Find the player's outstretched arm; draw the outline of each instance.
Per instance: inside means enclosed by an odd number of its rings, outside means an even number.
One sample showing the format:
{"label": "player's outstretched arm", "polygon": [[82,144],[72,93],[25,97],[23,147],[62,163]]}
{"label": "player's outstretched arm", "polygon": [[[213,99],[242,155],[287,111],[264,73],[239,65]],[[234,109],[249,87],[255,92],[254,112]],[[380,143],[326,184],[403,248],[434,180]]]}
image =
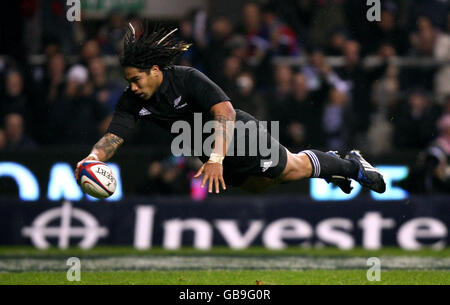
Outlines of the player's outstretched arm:
{"label": "player's outstretched arm", "polygon": [[96,155],[99,161],[104,162],[108,160],[113,156],[117,149],[124,141],[122,138],[112,133],[106,133],[94,146],[91,152],[91,155]]}
{"label": "player's outstretched arm", "polygon": [[233,136],[235,119],[236,114],[232,105],[228,100],[215,105],[211,108],[211,113],[214,115],[214,119],[216,123],[215,128],[215,135],[214,148],[210,156],[210,158],[199,170],[194,177],[198,177],[203,173],[204,175],[202,181],[202,186],[203,188],[208,181],[208,190],[211,194],[214,185],[217,194],[219,191],[219,185],[221,185],[223,190],[227,188],[223,176],[223,168],[222,163]]}
{"label": "player's outstretched arm", "polygon": [[124,141],[121,137],[111,133],[106,133],[94,146],[90,154],[85,158],[78,163],[76,168],[75,175],[76,179],[78,179],[78,169],[81,164],[86,161],[91,160],[95,160],[105,162],[111,158],[114,154],[117,149]]}

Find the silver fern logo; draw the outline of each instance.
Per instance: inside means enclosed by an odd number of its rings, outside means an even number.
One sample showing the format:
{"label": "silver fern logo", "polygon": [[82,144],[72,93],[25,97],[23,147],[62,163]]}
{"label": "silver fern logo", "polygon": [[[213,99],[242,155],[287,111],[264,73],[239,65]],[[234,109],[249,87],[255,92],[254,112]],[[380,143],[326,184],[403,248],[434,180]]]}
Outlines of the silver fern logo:
{"label": "silver fern logo", "polygon": [[180,96],[174,100],[174,107],[175,109],[179,109],[184,107],[188,104],[185,102],[182,104],[180,104],[181,100],[182,100],[182,96]]}

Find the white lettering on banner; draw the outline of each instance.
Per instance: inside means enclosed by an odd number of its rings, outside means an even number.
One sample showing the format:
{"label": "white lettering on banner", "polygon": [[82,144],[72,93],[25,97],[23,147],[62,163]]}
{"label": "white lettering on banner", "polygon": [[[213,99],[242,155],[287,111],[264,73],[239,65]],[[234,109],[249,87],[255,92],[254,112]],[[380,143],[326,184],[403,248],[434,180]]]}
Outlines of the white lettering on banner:
{"label": "white lettering on banner", "polygon": [[77,184],[72,167],[67,163],[57,163],[51,168],[49,181],[47,194],[49,199],[55,201],[64,198],[64,199],[73,201],[78,200],[83,197],[83,193],[81,189]]}
{"label": "white lettering on banner", "polygon": [[146,249],[151,248],[153,232],[154,222],[155,208],[152,206],[137,206],[136,209],[135,234],[134,232],[134,247],[138,249]]}
{"label": "white lettering on banner", "polygon": [[[48,190],[47,198],[52,201],[64,200],[79,201],[85,198],[91,201],[99,200],[82,193],[73,176],[73,169],[69,163],[56,163],[51,166],[50,172],[47,190]],[[26,201],[34,201],[40,199],[39,185],[38,180],[34,174],[26,167],[16,162],[0,162],[0,178],[7,177],[14,179],[18,187],[20,199]],[[382,200],[401,200],[409,197],[408,193],[399,188],[392,185],[392,182],[399,180],[407,176],[408,170],[406,166],[381,166],[376,166],[384,176],[387,183],[387,188],[385,193],[381,194],[371,192],[372,199],[377,201]],[[339,188],[327,183],[322,179],[310,179],[310,194],[312,199],[320,201],[328,201],[349,200],[358,196],[362,188],[357,182],[352,181],[353,190],[350,195],[343,193]],[[113,195],[107,198],[106,201],[117,201],[122,199],[123,195],[120,168],[116,163],[107,163],[111,168],[117,181],[117,188]],[[265,169],[267,164],[262,162],[261,166]],[[274,161],[269,166],[275,166]],[[172,146],[178,142],[174,140]],[[180,148],[180,154],[184,153]]]}
{"label": "white lettering on banner", "polygon": [[283,239],[308,239],[312,237],[313,233],[311,226],[305,221],[300,219],[294,218],[284,218],[275,221],[268,225],[266,229],[263,234],[263,243],[267,248],[272,249],[281,249],[287,246],[283,241]]}
{"label": "white lettering on banner", "polygon": [[317,237],[321,240],[325,242],[336,246],[341,249],[352,249],[354,246],[354,241],[353,237],[349,234],[340,230],[335,229],[342,229],[347,231],[351,231],[353,229],[353,225],[351,221],[347,219],[343,218],[331,218],[322,221],[316,226]]}
{"label": "white lettering on banner", "polygon": [[177,249],[181,247],[182,243],[182,234],[184,230],[194,230],[194,247],[201,249],[207,249],[211,248],[212,244],[212,235],[213,237],[212,226],[207,221],[202,219],[193,218],[184,220],[176,219],[165,221],[163,226],[164,228],[163,247],[169,249]]}
{"label": "white lettering on banner", "polygon": [[[194,247],[201,249],[208,249],[212,246],[213,234],[213,224],[230,248],[241,249],[249,247],[261,233],[264,246],[271,249],[282,249],[288,245],[283,241],[287,239],[298,240],[300,245],[305,245],[314,235],[313,227],[306,221],[298,218],[284,218],[272,221],[264,227],[264,220],[254,220],[250,221],[248,228],[244,233],[239,230],[239,221],[231,219],[220,219],[208,221],[203,219],[192,218],[183,220],[177,219],[171,219],[164,222],[162,235],[163,247],[169,249],[179,249],[182,245],[182,235],[185,230],[193,230],[194,236]],[[406,222],[398,229],[397,242],[402,248],[415,249],[424,246],[416,239],[420,238],[433,239],[443,239],[434,243],[432,247],[437,249],[445,246],[445,239],[447,235],[447,229],[441,221],[431,218],[417,218]],[[316,226],[315,233],[318,240],[336,246],[341,249],[352,249],[355,244],[355,235],[350,234],[354,229],[354,224],[351,219],[333,217],[321,220]],[[382,230],[395,228],[395,221],[390,218],[383,218],[381,212],[368,212],[357,222],[362,232],[362,246],[367,249],[379,249],[382,245]],[[136,209],[136,218],[134,246],[139,249],[147,249],[152,246],[154,222],[156,207],[140,205]]]}
{"label": "white lettering on banner", "polygon": [[[53,208],[43,212],[34,220],[31,227],[26,227],[22,229],[22,234],[31,238],[32,243],[38,248],[44,249],[49,247],[50,243],[47,241],[47,237],[58,238],[58,244],[60,248],[65,249],[70,245],[70,238],[82,238],[78,245],[83,249],[87,249],[93,247],[99,238],[107,236],[108,232],[107,228],[100,227],[95,217],[83,210],[76,208],[72,208],[71,202],[64,202],[61,208]],[[73,217],[83,226],[72,226],[71,221]],[[60,218],[60,226],[50,226],[51,223]]]}
{"label": "white lettering on banner", "polygon": [[[294,242],[298,245],[308,245],[313,240],[322,241],[328,244],[335,245],[341,249],[350,249],[354,247],[356,238],[359,233],[354,229],[357,222],[361,231],[363,249],[379,249],[383,244],[382,229],[396,229],[391,235],[397,233],[397,242],[401,248],[414,250],[426,246],[436,249],[445,248],[448,231],[446,224],[439,219],[424,217],[410,219],[396,228],[394,219],[384,218],[380,212],[373,211],[365,213],[360,220],[355,220],[338,217],[332,217],[318,220],[315,231],[312,224],[305,220],[297,218],[286,218],[276,219],[266,225],[264,220],[250,220],[246,230],[240,230],[239,219],[210,219],[192,218],[182,219],[174,218],[163,221],[161,235],[156,240],[162,240],[163,247],[167,249],[177,249],[183,246],[183,234],[187,230],[191,230],[193,234],[193,246],[198,249],[208,249],[212,247],[214,231],[218,233],[232,249],[241,249],[249,247],[260,236],[264,246],[270,249],[281,249]],[[46,240],[50,238],[57,239],[59,248],[66,248],[70,246],[70,239],[81,239],[78,245],[82,248],[91,248],[97,243],[98,239],[108,235],[108,229],[99,225],[95,217],[89,213],[78,208],[73,208],[71,202],[64,202],[61,207],[48,209],[39,214],[34,220],[31,226],[22,228],[22,235],[31,238],[32,243],[38,248],[48,248],[51,244]],[[152,247],[155,226],[161,223],[155,223],[156,207],[151,205],[136,205],[134,233],[134,246],[138,249],[147,249]],[[72,218],[77,219],[77,225],[72,224]],[[51,225],[56,222],[60,225]]]}
{"label": "white lettering on banner", "polygon": [[409,193],[400,187],[394,185],[394,182],[402,180],[408,176],[409,171],[408,167],[402,166],[391,166],[393,165],[386,166],[380,165],[376,167],[379,171],[379,172],[383,174],[384,179],[386,183],[386,191],[382,194],[371,191],[371,197],[375,200],[401,200],[405,199],[409,197]]}
{"label": "white lettering on banner", "polygon": [[374,250],[379,249],[382,245],[382,229],[392,229],[395,225],[395,221],[390,218],[383,218],[381,213],[377,212],[367,212],[362,219],[358,223],[361,228],[363,232],[362,239],[362,244],[364,248]]}
{"label": "white lettering on banner", "polygon": [[5,177],[12,178],[17,183],[20,198],[25,201],[34,201],[39,199],[39,186],[38,181],[34,175],[29,169],[22,165],[18,163],[14,162],[0,162],[0,178]]}
{"label": "white lettering on banner", "polygon": [[[408,198],[409,196],[408,192],[399,187],[394,185],[394,182],[399,181],[407,177],[409,171],[407,166],[377,165],[376,167],[383,176],[386,183],[386,190],[382,195],[373,191],[370,192],[372,199],[379,201],[394,200],[402,200]],[[338,187],[328,183],[323,179],[310,179],[310,190],[311,198],[318,201],[345,201],[353,199],[358,196],[362,189],[360,184],[353,180],[350,182],[353,189],[349,195],[345,193]]]}
{"label": "white lettering on banner", "polygon": [[[91,201],[95,201],[99,200],[83,193],[75,181],[73,169],[69,163],[62,163],[58,162],[51,167],[50,172],[47,191],[47,198],[52,201],[57,201],[63,199],[73,201],[79,201],[85,198]],[[34,174],[27,167],[15,162],[0,162],[0,178],[4,177],[13,178],[18,187],[19,193],[19,198],[24,201],[36,201],[40,199],[39,185],[38,180]],[[120,169],[118,165],[114,163],[106,163],[112,170],[117,182],[116,192],[105,200],[109,201],[116,201],[121,200],[123,195]]]}
{"label": "white lettering on banner", "polygon": [[419,238],[424,239],[442,239],[430,245],[431,248],[436,249],[441,249],[445,247],[445,239],[447,235],[447,229],[445,225],[440,221],[432,218],[426,217],[422,217],[420,218],[412,219],[403,224],[399,230],[397,236],[398,243],[402,248],[412,250],[416,250],[422,248],[423,244],[418,241]]}
{"label": "white lettering on banner", "polygon": [[250,245],[261,231],[265,222],[256,220],[251,221],[249,227],[245,233],[242,235],[238,227],[238,221],[234,220],[216,220],[215,224],[217,228],[224,238],[230,247],[234,249],[243,249],[249,247]]}

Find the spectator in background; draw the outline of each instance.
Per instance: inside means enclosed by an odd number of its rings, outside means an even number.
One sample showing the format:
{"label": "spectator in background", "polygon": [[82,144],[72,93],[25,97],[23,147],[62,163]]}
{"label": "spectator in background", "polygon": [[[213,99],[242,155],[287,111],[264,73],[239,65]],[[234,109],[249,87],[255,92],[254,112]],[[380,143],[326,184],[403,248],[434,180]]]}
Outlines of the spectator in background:
{"label": "spectator in background", "polygon": [[341,79],[347,82],[347,86],[349,89],[348,99],[349,97],[349,110],[351,114],[348,123],[354,133],[354,137],[349,137],[357,143],[349,143],[353,146],[356,145],[365,138],[365,133],[369,124],[368,118],[370,114],[371,106],[369,100],[369,91],[370,85],[365,71],[363,68],[360,57],[360,47],[359,43],[353,40],[348,40],[344,46],[344,60],[345,62],[343,67],[336,68],[337,73]]}
{"label": "spectator in background", "polygon": [[110,55],[117,55],[121,47],[120,45],[123,39],[126,29],[125,25],[125,21],[123,15],[118,12],[114,11],[109,17],[106,24],[101,27],[97,35],[97,39],[100,49],[103,54]]}
{"label": "spectator in background", "polygon": [[[416,29],[410,36],[411,46],[410,55],[415,56],[428,58],[434,55],[437,38],[437,32],[429,18],[422,16],[417,19]],[[429,91],[433,90],[433,82],[436,71],[436,67],[430,66],[415,66],[409,67],[407,66],[402,69],[401,80],[401,85],[402,89],[406,89],[419,87]]]}
{"label": "spectator in background", "polygon": [[38,142],[44,144],[49,144],[50,138],[46,127],[49,120],[49,116],[54,103],[63,95],[65,84],[65,69],[66,65],[64,57],[61,53],[56,53],[49,58],[43,80],[37,86],[34,99],[35,102],[33,108],[34,115],[32,117],[33,133]]}
{"label": "spectator in background", "polygon": [[318,90],[314,91],[309,89],[305,75],[301,73],[296,73],[293,79],[293,89],[292,94],[286,101],[282,118],[279,118],[280,124],[280,136],[284,136],[286,142],[289,147],[295,150],[303,149],[309,146],[313,146],[320,147],[322,143],[321,130],[321,116],[323,104],[328,95],[329,87],[327,83]]}
{"label": "spectator in background", "polygon": [[[396,66],[388,62],[386,67],[379,78],[374,83],[372,89],[371,100],[373,104],[373,110],[370,119],[370,126],[367,135],[370,153],[375,155],[387,152],[392,149],[392,143],[393,127],[391,121],[395,114],[400,96],[399,68]],[[388,61],[395,53],[394,49],[387,44],[381,47],[379,51],[380,56]]]}
{"label": "spectator in background", "polygon": [[45,37],[50,37],[60,42],[61,49],[64,54],[73,54],[76,48],[74,34],[74,26],[75,22],[68,22],[66,13],[69,8],[66,0],[50,0],[46,1],[40,1],[41,9],[42,35]]}
{"label": "spectator in background", "polygon": [[448,170],[450,159],[450,114],[446,113],[438,121],[437,125],[439,132],[439,136],[423,151],[419,154],[415,164],[411,168],[410,174],[403,180],[399,182],[399,185],[411,193],[450,193],[450,173]]}
{"label": "spectator in background", "polygon": [[267,5],[263,8],[262,19],[263,21],[261,30],[258,35],[269,42],[269,51],[272,56],[294,56],[300,54],[300,49],[298,40],[297,35],[292,29],[279,19],[275,13],[275,9],[274,5]]}
{"label": "spectator in background", "polygon": [[[345,1],[337,0],[322,0],[320,1],[314,1],[314,7],[313,14],[311,18],[312,21],[308,28],[309,32],[308,43],[308,47],[317,46],[324,47],[327,43],[328,34],[333,30],[343,28],[345,25]],[[354,14],[358,14],[360,12],[351,12]]]}
{"label": "spectator in background", "polygon": [[204,51],[204,56],[203,60],[205,65],[205,69],[210,76],[212,80],[219,80],[221,72],[224,68],[224,63],[227,57],[230,53],[230,49],[229,42],[231,38],[232,32],[232,25],[228,18],[224,17],[219,17],[212,21],[208,47],[207,45]]}
{"label": "spectator in background", "polygon": [[[418,56],[443,58],[447,56],[449,52],[446,48],[448,46],[446,40],[433,25],[429,18],[422,16],[417,19],[417,30],[411,34],[412,55]],[[421,87],[429,91],[433,91],[433,82],[437,68],[432,66],[425,66],[421,67],[416,67],[403,69],[405,77],[403,79],[403,88]],[[437,45],[440,45],[438,50]]]}
{"label": "spectator in background", "polygon": [[253,2],[249,2],[244,5],[242,9],[241,24],[236,28],[236,32],[244,36],[247,42],[247,46],[246,59],[250,66],[258,66],[261,62],[265,56],[265,51],[269,46],[269,42],[258,35],[262,29],[262,23],[261,10],[259,4]]}
{"label": "spectator in background", "polygon": [[275,86],[274,88],[277,94],[276,95],[282,99],[290,94],[292,89],[293,72],[291,67],[287,65],[280,64],[275,67],[274,78]]}
{"label": "spectator in background", "polygon": [[99,57],[101,54],[100,48],[98,42],[95,40],[91,39],[91,40],[86,41],[83,45],[80,51],[80,61],[79,63],[83,65],[87,68],[91,59]]}
{"label": "spectator in background", "polygon": [[203,70],[202,63],[198,61],[199,53],[198,46],[194,43],[193,30],[193,24],[192,19],[188,16],[184,16],[179,22],[179,28],[178,26],[179,31],[175,34],[178,35],[180,40],[184,41],[191,44],[188,50],[180,56],[176,63],[185,66],[194,66],[199,69]]}
{"label": "spectator in background", "polygon": [[162,176],[163,170],[161,162],[157,161],[153,161],[148,167],[144,180],[137,186],[136,193],[140,195],[154,195],[158,194],[165,193],[165,185]]}
{"label": "spectator in background", "polygon": [[52,145],[53,144],[80,145],[91,145],[96,142],[99,135],[104,134],[110,118],[106,106],[102,104],[93,98],[93,84],[88,82],[88,70],[81,65],[74,65],[68,72],[64,94],[52,104],[48,124],[48,130]]}
{"label": "spectator in background", "polygon": [[447,113],[440,117],[437,123],[437,127],[439,132],[439,136],[437,138],[428,149],[430,155],[435,157],[437,163],[434,172],[435,177],[439,179],[442,189],[450,193],[450,173],[448,170],[450,158],[450,113]]}
{"label": "spectator in background", "polygon": [[430,20],[432,20],[434,24],[438,27],[444,27],[449,10],[450,6],[450,2],[443,0],[415,0],[413,3],[412,1],[410,7],[411,23],[412,23],[422,16],[426,16]]}
{"label": "spectator in background", "polygon": [[445,101],[442,108],[442,114],[450,114],[450,95],[448,95],[445,99]]}
{"label": "spectator in background", "polygon": [[237,88],[236,95],[232,101],[234,107],[245,111],[252,114],[256,118],[259,120],[267,121],[267,107],[263,98],[255,89],[255,81],[254,77],[251,73],[246,71],[239,74],[236,80]]}
{"label": "spectator in background", "polygon": [[412,47],[412,54],[418,56],[433,56],[437,33],[429,18],[422,16],[417,19],[417,30],[411,34],[410,38]]}
{"label": "spectator in background", "polygon": [[174,157],[161,161],[155,161],[150,164],[147,170],[145,178],[139,185],[136,190],[136,193],[140,195],[184,195],[189,194],[190,190],[189,180],[187,178],[185,170],[185,162],[183,157],[179,158]]}
{"label": "spectator in background", "polygon": [[[188,50],[181,54],[175,62],[176,65],[191,66],[203,71],[209,71],[210,67],[213,71],[219,71],[219,69],[215,70],[215,66],[218,62],[214,63],[212,58],[209,53],[219,50],[210,47],[211,39],[207,26],[207,21],[208,15],[206,11],[202,9],[193,9],[179,20],[178,30],[175,34],[181,40],[191,45]],[[217,77],[216,73],[213,77]],[[212,64],[212,69],[210,66]]]}
{"label": "spectator in background", "polygon": [[366,47],[369,55],[378,52],[380,47],[380,43],[388,43],[393,46],[397,54],[402,55],[406,55],[409,47],[408,35],[406,31],[398,26],[397,21],[396,10],[393,6],[388,8],[384,8],[381,12],[381,18],[380,22],[374,22],[370,24],[372,27],[370,35],[366,35],[368,36]]}
{"label": "spectator in background", "polygon": [[45,39],[44,40],[43,53],[44,53],[48,64],[48,60],[54,55],[61,53],[61,47],[57,39],[55,39],[50,37]]}
{"label": "spectator in background", "polygon": [[46,59],[40,64],[31,66],[32,72],[32,81],[34,82],[33,87],[35,87],[35,90],[38,90],[39,86],[41,86],[44,79],[46,77],[47,69],[50,59],[55,55],[61,53],[60,46],[57,41],[50,38],[44,39],[43,53]]}
{"label": "spectator in background", "polygon": [[177,159],[169,158],[169,160],[163,163],[163,169],[162,178],[163,182],[166,187],[165,188],[166,194],[176,195],[189,194],[190,188],[189,182],[186,178],[186,174],[184,172],[184,165],[180,165],[175,163]]}
{"label": "spectator in background", "polygon": [[397,148],[410,149],[422,149],[427,146],[429,142],[433,139],[436,133],[435,130],[435,123],[437,118],[438,112],[436,108],[428,98],[420,91],[417,90],[409,96],[407,103],[405,103],[399,113],[395,118],[395,128],[394,141]]}
{"label": "spectator in background", "polygon": [[342,80],[331,68],[330,66],[326,64],[324,54],[321,49],[314,49],[311,53],[309,57],[309,63],[302,67],[302,72],[306,77],[308,84],[308,88],[313,91],[319,90],[323,86],[323,82],[327,82],[338,89],[345,93],[347,93],[349,89],[347,83]]}
{"label": "spectator in background", "polygon": [[266,94],[267,99],[268,115],[268,121],[274,121],[279,120],[283,117],[284,113],[285,104],[287,99],[292,92],[293,76],[293,72],[290,66],[280,64],[275,66],[274,71],[272,85]]}
{"label": "spectator in background", "polygon": [[227,42],[226,46],[230,51],[231,56],[234,56],[240,58],[241,60],[245,60],[247,47],[245,38],[241,35],[233,35]]}
{"label": "spectator in background", "polygon": [[225,92],[230,96],[231,100],[237,95],[237,88],[236,79],[243,69],[242,65],[242,61],[238,57],[230,56],[225,59],[225,60],[219,83]]}
{"label": "spectator in background", "polygon": [[23,25],[23,34],[25,49],[27,54],[36,54],[40,52],[41,42],[41,24],[39,8],[40,1],[34,0],[30,0],[26,1],[21,1],[21,6]]}
{"label": "spectator in background", "polygon": [[25,123],[23,118],[21,114],[17,113],[9,113],[5,118],[5,123],[4,123],[6,138],[6,151],[22,151],[32,149],[36,146],[33,140],[25,134]]}
{"label": "spectator in background", "polygon": [[0,40],[0,54],[4,54],[12,57],[19,61],[21,61],[26,58],[24,38],[24,11],[22,3],[19,1],[12,1],[2,7],[0,18],[0,27],[1,31]]}
{"label": "spectator in background", "polygon": [[24,93],[24,87],[22,75],[19,71],[15,70],[11,70],[6,74],[5,87],[5,95],[1,98],[0,103],[0,125],[4,124],[3,120],[7,114],[14,112],[14,113],[18,113],[27,120],[29,119],[28,108],[29,104],[28,97]]}
{"label": "spectator in background", "polygon": [[325,49],[325,54],[328,56],[342,56],[344,47],[347,40],[347,36],[343,30],[333,30],[328,41],[327,45]]}
{"label": "spectator in background", "polygon": [[109,113],[113,113],[115,106],[123,91],[123,88],[119,85],[108,79],[108,76],[106,72],[106,68],[102,58],[100,57],[96,57],[89,60],[89,72],[90,76],[93,86],[93,95],[96,100],[102,104],[108,109]]}
{"label": "spectator in background", "polygon": [[347,149],[348,133],[346,121],[347,113],[347,98],[344,93],[335,88],[329,91],[329,97],[324,107],[322,117],[322,132],[324,136],[325,146],[332,150],[340,151],[341,150]]}
{"label": "spectator in background", "polygon": [[43,82],[41,86],[40,95],[42,100],[50,104],[58,97],[60,96],[63,90],[65,83],[65,72],[66,64],[64,56],[60,53],[56,53],[49,58],[49,60]]}
{"label": "spectator in background", "polygon": [[439,68],[435,76],[434,83],[434,92],[436,96],[437,101],[442,105],[445,101],[445,97],[450,94],[450,65],[448,62],[450,59],[450,12],[448,15],[448,22],[447,26],[446,31],[438,32],[434,52],[434,57],[439,60],[447,62],[439,66]]}
{"label": "spectator in background", "polygon": [[6,150],[7,143],[7,139],[6,134],[4,130],[0,128],[0,152]]}

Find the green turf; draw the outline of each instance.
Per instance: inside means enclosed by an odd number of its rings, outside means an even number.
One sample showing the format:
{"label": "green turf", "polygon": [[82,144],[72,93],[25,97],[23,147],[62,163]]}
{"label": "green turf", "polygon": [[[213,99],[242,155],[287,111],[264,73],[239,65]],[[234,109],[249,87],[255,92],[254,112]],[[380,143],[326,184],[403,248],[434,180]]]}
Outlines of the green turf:
{"label": "green turf", "polygon": [[[321,269],[289,270],[260,270],[248,268],[224,270],[220,268],[209,270],[179,270],[175,269],[164,271],[160,270],[130,269],[113,271],[105,269],[91,271],[85,270],[81,272],[81,282],[71,282],[67,281],[65,272],[57,271],[49,271],[35,272],[26,263],[24,271],[8,272],[0,272],[0,284],[131,284],[192,285],[255,285],[258,280],[264,285],[329,284],[337,285],[344,284],[366,285],[379,284],[410,284],[414,285],[439,284],[450,285],[450,269],[447,262],[442,267],[420,270],[408,270],[417,268],[401,268],[381,269],[381,282],[371,282],[367,280],[366,275],[367,270],[360,266],[355,269],[342,268],[326,270]],[[388,257],[414,260],[420,258],[424,258],[444,262],[450,257],[450,247],[437,251],[426,249],[415,251],[407,251],[397,248],[385,248],[374,251],[357,248],[345,251],[334,248],[311,249],[296,247],[291,247],[281,250],[273,251],[260,247],[253,247],[238,251],[223,247],[219,247],[204,251],[188,248],[169,251],[161,248],[154,248],[142,251],[127,247],[98,247],[88,250],[84,250],[77,248],[71,248],[64,250],[53,248],[45,250],[40,250],[30,247],[0,247],[0,264],[2,260],[29,262],[29,259],[49,260],[57,259],[62,262],[63,271],[65,267],[64,260],[71,256],[89,259],[104,259],[135,256],[140,258],[153,257],[169,258],[173,256],[182,257],[200,257],[204,256],[257,258],[262,259],[287,257],[296,259],[301,257],[323,259],[331,258],[342,259],[377,257]]]}
{"label": "green turf", "polygon": [[0,273],[0,283],[4,285],[15,284],[23,285],[34,284],[56,284],[60,285],[73,284],[126,284],[130,285],[137,284],[170,285],[256,285],[256,281],[260,281],[262,285],[307,285],[311,284],[318,285],[324,284],[343,285],[371,285],[375,284],[388,285],[396,284],[401,285],[435,285],[450,284],[450,271],[381,271],[381,281],[368,281],[366,277],[366,270],[321,270],[287,271],[280,270],[272,271],[230,271],[217,270],[213,271],[129,271],[107,272],[82,272],[80,282],[71,282],[67,280],[65,272],[34,272],[12,273]]}

